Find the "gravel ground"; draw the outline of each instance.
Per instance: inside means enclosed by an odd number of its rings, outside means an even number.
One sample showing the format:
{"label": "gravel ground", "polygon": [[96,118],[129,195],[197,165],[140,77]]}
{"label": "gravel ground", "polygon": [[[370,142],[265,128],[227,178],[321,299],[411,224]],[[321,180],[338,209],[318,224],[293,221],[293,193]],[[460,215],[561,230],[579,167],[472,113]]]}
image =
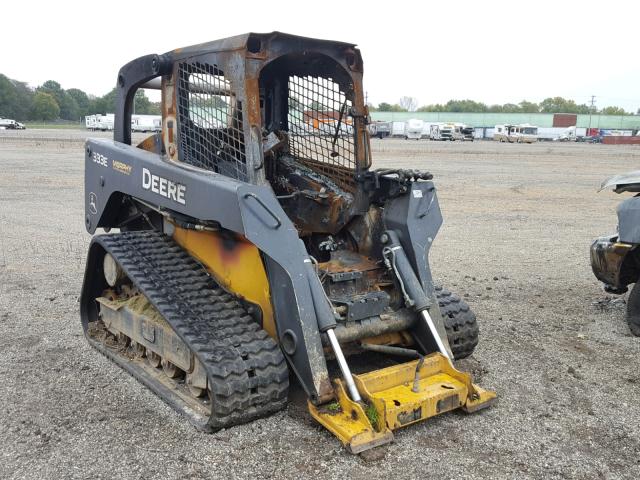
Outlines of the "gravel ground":
{"label": "gravel ground", "polygon": [[0,478],[277,478],[282,477],[351,478],[635,478],[640,477],[639,339],[631,336],[624,320],[624,302],[605,295],[590,271],[587,249],[592,238],[615,228],[615,207],[622,197],[595,191],[605,176],[639,168],[640,147],[567,144],[516,145],[479,142],[461,144],[392,140],[374,141],[375,166],[401,166],[427,169],[435,173],[445,222],[431,254],[436,279],[465,297],[479,317],[482,339],[473,357],[461,365],[474,371],[479,384],[498,391],[498,404],[478,414],[451,413],[397,432],[395,442],[364,457],[345,453],[339,442],[310,419],[299,387],[293,389],[289,409],[271,417],[210,435],[199,433],[152,394],[86,344],[79,324],[78,299],[89,236],[83,226],[83,131],[28,130],[23,132],[0,131],[0,443]]}

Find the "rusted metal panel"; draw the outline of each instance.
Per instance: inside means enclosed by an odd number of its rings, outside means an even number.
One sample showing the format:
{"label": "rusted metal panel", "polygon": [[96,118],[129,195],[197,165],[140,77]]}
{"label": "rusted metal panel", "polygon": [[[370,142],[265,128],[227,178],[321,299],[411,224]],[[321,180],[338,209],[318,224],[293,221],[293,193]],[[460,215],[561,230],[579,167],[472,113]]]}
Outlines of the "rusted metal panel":
{"label": "rusted metal panel", "polygon": [[610,145],[640,145],[640,136],[620,136],[608,135],[602,137],[602,143]]}
{"label": "rusted metal panel", "polygon": [[553,115],[553,121],[552,126],[557,127],[566,128],[572,126],[576,126],[577,122],[577,115],[575,114],[558,113]]}

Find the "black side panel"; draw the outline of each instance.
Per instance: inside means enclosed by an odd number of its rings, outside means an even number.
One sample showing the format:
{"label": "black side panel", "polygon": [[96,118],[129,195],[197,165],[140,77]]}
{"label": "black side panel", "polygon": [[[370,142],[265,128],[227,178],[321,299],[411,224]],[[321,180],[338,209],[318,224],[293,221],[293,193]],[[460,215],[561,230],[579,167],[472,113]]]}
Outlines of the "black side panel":
{"label": "black side panel", "polygon": [[[431,304],[428,310],[445,345],[449,348],[445,329],[435,294],[428,258],[429,249],[443,221],[436,193],[435,185],[432,181],[412,182],[410,191],[387,202],[384,209],[383,218],[385,228],[397,232],[403,248]],[[423,322],[416,322],[413,333],[416,340],[425,352],[437,351],[437,347]]]}
{"label": "black side panel", "polygon": [[225,228],[243,233],[241,217],[237,196],[237,190],[241,183],[220,175],[210,174],[201,170],[181,168],[175,163],[163,160],[161,156],[121,143],[103,139],[89,139],[86,144],[85,155],[85,221],[88,232],[93,234],[98,227],[118,228],[117,224],[108,223],[110,219],[117,218],[117,212],[106,211],[107,204],[111,208],[121,208],[118,202],[109,203],[109,199],[114,195],[126,194],[152,204],[203,220],[216,220]]}
{"label": "black side panel", "polygon": [[[304,338],[309,336],[309,332],[305,332],[305,324],[301,321],[294,287],[288,274],[280,265],[267,256],[265,260],[271,291],[273,304],[276,315],[278,335],[281,340],[282,350],[298,378],[309,380],[300,382],[313,404],[319,401],[318,392],[310,389],[306,386],[312,384],[313,375],[312,364],[325,364],[324,354],[321,349],[313,348],[309,351],[305,351],[305,345]],[[287,345],[291,345],[290,349]]]}
{"label": "black side panel", "polygon": [[[117,217],[111,209],[121,208],[120,202],[108,202],[115,196],[128,195],[164,210],[174,211],[200,220],[217,222],[224,228],[243,235],[280,268],[271,267],[270,272],[277,272],[275,280],[294,292],[294,296],[276,305],[275,314],[279,335],[295,326],[299,334],[297,339],[300,354],[287,357],[312,399],[326,400],[332,391],[325,362],[317,319],[322,310],[315,307],[309,282],[316,282],[321,290],[319,277],[309,278],[305,262],[309,257],[295,227],[285,213],[270,188],[241,182],[218,174],[164,160],[161,156],[124,144],[107,140],[92,139],[87,142],[85,160],[85,219],[87,230],[93,234],[97,227],[118,227],[108,221]],[[280,322],[286,322],[287,328],[281,327]],[[273,287],[272,292],[280,289]]]}

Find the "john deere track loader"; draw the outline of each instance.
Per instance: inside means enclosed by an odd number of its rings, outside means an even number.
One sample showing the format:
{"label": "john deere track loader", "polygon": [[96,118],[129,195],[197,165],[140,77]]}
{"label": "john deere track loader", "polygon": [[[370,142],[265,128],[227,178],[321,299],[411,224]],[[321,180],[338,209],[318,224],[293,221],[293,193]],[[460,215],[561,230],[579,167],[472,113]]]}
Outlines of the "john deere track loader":
{"label": "john deere track loader", "polygon": [[[277,34],[247,34],[137,59],[125,65],[118,74],[114,140],[91,139],[86,142],[85,217],[87,231],[118,229],[117,233],[95,235],[89,248],[81,300],[81,320],[89,342],[201,428],[210,431],[246,422],[286,407],[290,373],[307,393],[309,413],[355,453],[392,441],[393,430],[454,409],[472,412],[487,406],[496,395],[473,384],[469,374],[456,370],[451,359],[470,354],[478,340],[475,317],[456,295],[433,285],[427,255],[442,221],[431,173],[401,169],[372,170],[362,83],[363,66],[359,50],[350,44]],[[160,88],[162,97],[162,131],[133,146],[131,135],[132,102],[138,88]],[[380,359],[380,355],[403,360],[381,369],[370,368],[354,375],[346,356],[364,353]]]}

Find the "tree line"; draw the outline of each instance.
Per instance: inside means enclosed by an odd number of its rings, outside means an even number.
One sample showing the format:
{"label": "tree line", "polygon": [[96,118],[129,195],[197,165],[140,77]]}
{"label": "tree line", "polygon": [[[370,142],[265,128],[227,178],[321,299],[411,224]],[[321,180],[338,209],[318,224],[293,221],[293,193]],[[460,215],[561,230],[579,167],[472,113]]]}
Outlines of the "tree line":
{"label": "tree line", "polygon": [[[394,112],[454,112],[477,113],[563,113],[617,115],[634,115],[617,106],[607,106],[600,109],[584,104],[578,104],[573,100],[560,97],[549,97],[538,103],[524,100],[517,104],[510,103],[489,105],[472,100],[450,100],[444,104],[431,104],[418,107],[418,101],[413,97],[403,97],[395,104],[383,102],[376,106],[369,104],[369,111]],[[640,114],[640,108],[637,113]]]}
{"label": "tree line", "polygon": [[[57,81],[49,80],[34,89],[30,87],[24,82],[13,80],[0,73],[0,118],[9,118],[19,121],[51,121],[62,120],[79,122],[83,120],[85,115],[111,113],[115,112],[116,91],[115,87],[106,95],[99,97],[89,94],[77,88],[63,89]],[[156,102],[151,102],[142,89],[136,93],[134,111],[138,114],[160,114],[160,104]]]}
{"label": "tree line", "polygon": [[[87,115],[111,113],[115,111],[116,88],[100,97],[89,94],[77,88],[63,89],[57,81],[49,80],[34,89],[30,87],[24,82],[13,80],[0,73],[0,118],[9,118],[19,121],[51,121],[62,120],[79,122]],[[383,102],[376,106],[369,103],[369,111],[394,112],[454,112],[477,113],[560,113],[622,115],[634,115],[620,107],[608,106],[598,109],[585,104],[578,104],[573,100],[560,97],[549,97],[538,103],[524,100],[517,104],[510,103],[489,105],[469,99],[461,100],[450,100],[443,104],[432,104],[420,106],[414,97],[403,96],[396,104]],[[135,96],[134,112],[140,114],[160,114],[160,104],[149,100],[142,89]],[[320,104],[318,109],[325,109]]]}

